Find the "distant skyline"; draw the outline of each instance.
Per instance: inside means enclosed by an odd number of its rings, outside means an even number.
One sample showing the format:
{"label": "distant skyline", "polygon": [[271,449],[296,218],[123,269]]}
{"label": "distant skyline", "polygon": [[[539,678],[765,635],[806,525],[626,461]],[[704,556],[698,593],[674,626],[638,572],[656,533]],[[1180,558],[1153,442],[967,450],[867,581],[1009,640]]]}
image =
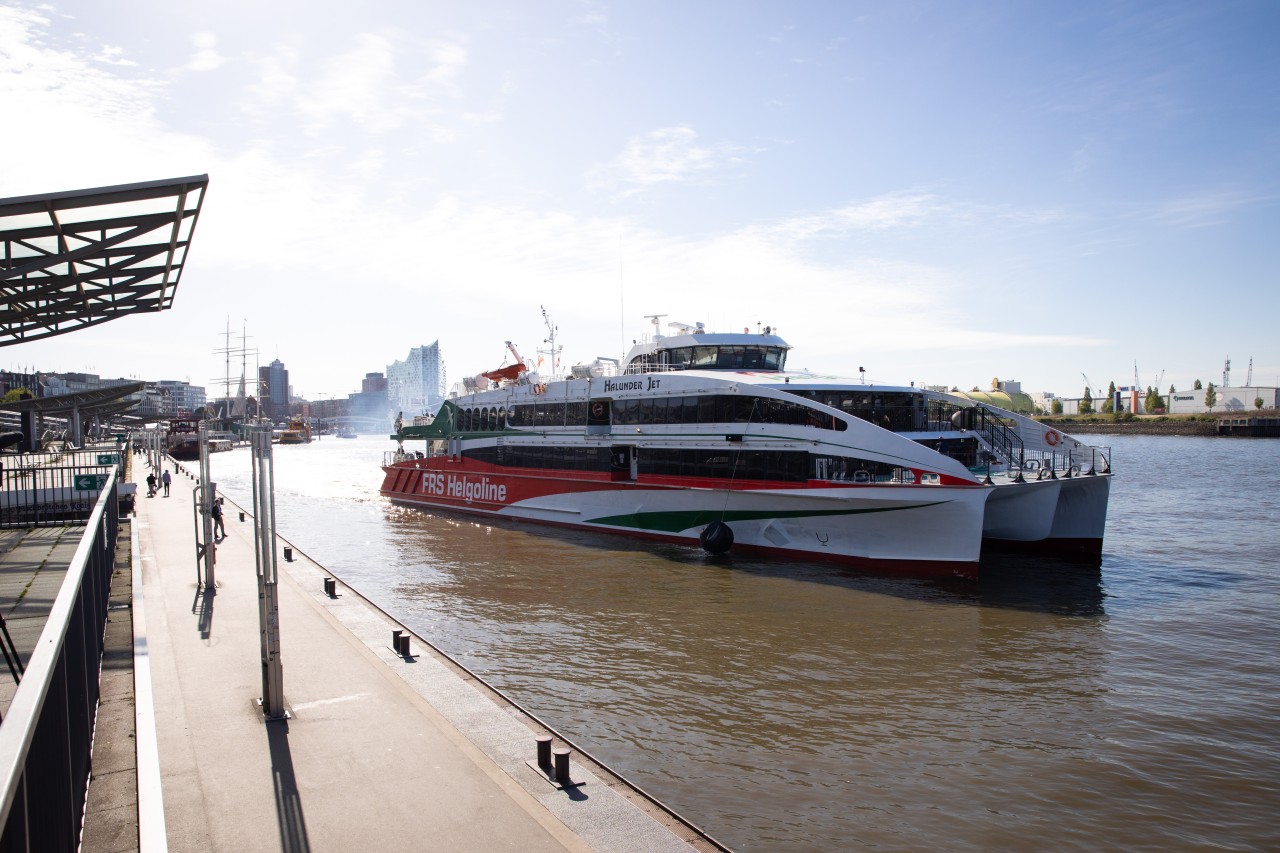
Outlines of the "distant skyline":
{"label": "distant skyline", "polygon": [[0,198],[209,173],[209,192],[173,309],[0,350],[0,367],[186,380],[220,394],[225,329],[246,330],[262,364],[285,361],[296,393],[314,400],[357,392],[361,377],[438,338],[451,383],[503,363],[509,339],[530,359],[546,338],[541,307],[557,322],[564,365],[622,356],[653,314],[722,331],[771,325],[793,346],[790,365],[884,382],[988,388],[994,376],[1067,397],[1114,383],[1167,386],[1220,381],[1225,358],[1241,385],[1252,357],[1254,385],[1280,385],[1279,311],[1280,151],[1280,5],[1272,2],[973,2],[589,2],[367,3],[314,10],[294,0],[268,5],[0,1],[0,93],[10,125],[0,141]]}

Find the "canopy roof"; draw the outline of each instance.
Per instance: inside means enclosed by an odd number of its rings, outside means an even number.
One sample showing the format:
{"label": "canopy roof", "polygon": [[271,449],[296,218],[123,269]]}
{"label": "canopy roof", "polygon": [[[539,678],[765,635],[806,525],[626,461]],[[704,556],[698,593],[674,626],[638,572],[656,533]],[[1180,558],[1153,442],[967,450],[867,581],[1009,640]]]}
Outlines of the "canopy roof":
{"label": "canopy roof", "polygon": [[0,347],[65,333],[130,314],[165,310],[171,306],[207,188],[208,175],[0,199]]}
{"label": "canopy roof", "polygon": [[138,401],[124,399],[144,389],[146,383],[141,381],[128,381],[91,390],[40,398],[27,398],[0,404],[0,410],[23,412],[34,411],[46,414],[62,414],[78,410],[83,415],[106,415],[125,410],[137,405]]}

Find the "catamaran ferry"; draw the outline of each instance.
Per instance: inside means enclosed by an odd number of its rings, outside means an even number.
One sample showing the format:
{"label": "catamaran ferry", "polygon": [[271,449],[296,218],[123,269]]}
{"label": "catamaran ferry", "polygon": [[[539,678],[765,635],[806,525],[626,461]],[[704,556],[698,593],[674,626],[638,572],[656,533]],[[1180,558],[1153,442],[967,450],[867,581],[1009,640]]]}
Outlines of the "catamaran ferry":
{"label": "catamaran ferry", "polygon": [[[1006,410],[943,393],[786,370],[789,345],[767,327],[756,333],[709,333],[700,325],[671,324],[675,334],[660,334],[656,331],[617,365],[604,362],[575,366],[569,376],[543,381],[510,347],[516,362],[463,381],[428,425],[396,425],[397,449],[385,454],[382,493],[398,505],[485,515],[700,545],[713,553],[728,549],[837,560],[884,573],[975,578],[984,540],[1100,554],[1110,473],[1109,454]],[[424,450],[405,450],[409,440],[424,440]]]}

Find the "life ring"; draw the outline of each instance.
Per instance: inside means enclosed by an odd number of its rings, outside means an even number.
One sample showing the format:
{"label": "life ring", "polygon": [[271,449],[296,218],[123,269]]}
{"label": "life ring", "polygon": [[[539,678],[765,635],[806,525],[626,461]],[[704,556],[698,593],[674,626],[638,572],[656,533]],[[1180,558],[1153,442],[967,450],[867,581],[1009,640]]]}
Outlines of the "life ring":
{"label": "life ring", "polygon": [[1055,446],[1059,444],[1061,437],[1055,430],[1048,430],[1045,434],[1045,442],[1051,446]]}

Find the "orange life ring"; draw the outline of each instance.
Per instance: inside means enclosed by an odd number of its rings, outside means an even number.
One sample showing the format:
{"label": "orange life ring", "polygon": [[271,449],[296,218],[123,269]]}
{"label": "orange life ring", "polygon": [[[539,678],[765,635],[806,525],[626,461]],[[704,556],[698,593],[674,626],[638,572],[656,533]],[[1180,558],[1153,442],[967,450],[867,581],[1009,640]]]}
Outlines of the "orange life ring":
{"label": "orange life ring", "polygon": [[1045,434],[1045,441],[1051,446],[1055,446],[1060,442],[1061,438],[1057,432],[1053,430],[1048,430]]}

